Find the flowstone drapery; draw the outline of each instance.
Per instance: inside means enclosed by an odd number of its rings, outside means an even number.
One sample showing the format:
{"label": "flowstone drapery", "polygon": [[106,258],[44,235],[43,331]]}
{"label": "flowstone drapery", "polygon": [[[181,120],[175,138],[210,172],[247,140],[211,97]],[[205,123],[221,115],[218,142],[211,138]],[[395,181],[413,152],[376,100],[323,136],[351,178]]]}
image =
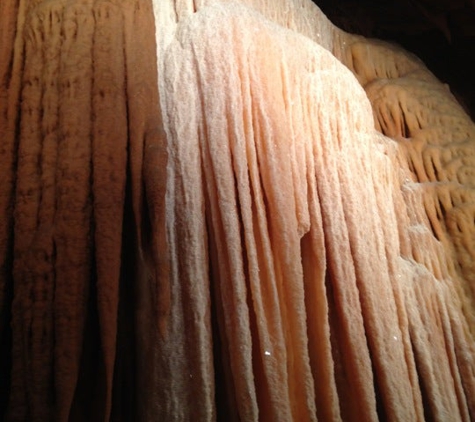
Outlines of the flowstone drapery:
{"label": "flowstone drapery", "polygon": [[471,420],[475,418],[474,220],[474,125],[449,92],[415,57],[389,44],[347,34],[332,25],[314,4],[307,0],[179,1],[8,1],[0,3],[0,71],[1,79],[0,290],[1,414],[9,421],[151,420],[334,421]]}

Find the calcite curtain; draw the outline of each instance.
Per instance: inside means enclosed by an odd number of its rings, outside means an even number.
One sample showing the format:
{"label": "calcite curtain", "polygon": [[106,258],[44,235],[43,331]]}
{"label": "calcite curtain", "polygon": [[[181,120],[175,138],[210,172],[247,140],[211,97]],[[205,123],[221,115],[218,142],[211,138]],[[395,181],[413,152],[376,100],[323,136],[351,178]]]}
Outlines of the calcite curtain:
{"label": "calcite curtain", "polygon": [[475,126],[445,87],[415,57],[397,47],[345,33],[332,25],[314,4],[306,0],[181,1],[9,0],[0,2],[0,141],[0,418],[10,421],[213,421],[475,421]]}
{"label": "calcite curtain", "polygon": [[[163,195],[159,193],[165,183],[166,153],[156,85],[156,55],[154,45],[154,23],[151,5],[147,2],[39,1],[1,1],[1,62],[0,235],[0,291],[2,352],[2,414],[8,420],[40,421],[59,420],[108,420],[109,416],[132,420],[135,325],[135,311],[140,293],[137,280],[155,279],[166,271],[167,265],[159,265],[158,247],[164,242]],[[155,176],[145,177],[151,167]],[[118,407],[111,409],[113,395]],[[167,256],[163,247],[159,254]]]}

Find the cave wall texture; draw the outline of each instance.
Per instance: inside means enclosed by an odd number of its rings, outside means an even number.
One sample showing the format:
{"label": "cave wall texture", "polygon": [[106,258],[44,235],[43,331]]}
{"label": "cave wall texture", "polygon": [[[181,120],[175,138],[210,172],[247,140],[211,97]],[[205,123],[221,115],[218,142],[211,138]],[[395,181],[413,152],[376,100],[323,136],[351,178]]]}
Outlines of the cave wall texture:
{"label": "cave wall texture", "polygon": [[[0,369],[0,419],[8,421],[280,421],[475,421],[475,151],[473,60],[473,2],[388,2],[316,1],[330,20],[310,0],[132,0],[1,0],[0,5]],[[437,41],[466,62],[438,63],[432,47],[418,44],[417,36]],[[396,45],[369,37],[392,38],[433,60],[432,74],[419,58]]]}
{"label": "cave wall texture", "polygon": [[473,1],[458,0],[452,1],[400,0],[396,1],[388,0],[379,1],[369,0],[318,0],[317,4],[335,25],[346,31],[369,37],[395,42],[417,55],[435,75],[439,79],[449,85],[451,90],[474,120],[475,113],[475,54],[473,47],[475,40],[475,6]]}

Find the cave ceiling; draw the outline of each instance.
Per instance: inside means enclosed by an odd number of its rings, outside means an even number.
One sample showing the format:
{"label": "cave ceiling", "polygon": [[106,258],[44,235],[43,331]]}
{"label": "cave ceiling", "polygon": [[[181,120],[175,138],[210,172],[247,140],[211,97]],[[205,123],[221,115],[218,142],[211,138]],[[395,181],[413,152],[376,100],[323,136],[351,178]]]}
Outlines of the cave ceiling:
{"label": "cave ceiling", "polygon": [[475,113],[475,0],[469,0],[381,0],[313,0],[335,24],[346,31],[397,43],[420,57],[438,78],[449,85],[454,94],[474,119]]}

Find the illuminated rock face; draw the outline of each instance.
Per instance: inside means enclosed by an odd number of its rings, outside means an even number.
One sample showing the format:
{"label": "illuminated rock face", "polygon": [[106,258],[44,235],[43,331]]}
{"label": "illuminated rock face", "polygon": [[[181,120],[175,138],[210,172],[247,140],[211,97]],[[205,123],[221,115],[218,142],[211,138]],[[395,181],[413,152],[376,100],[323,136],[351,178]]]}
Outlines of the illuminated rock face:
{"label": "illuminated rock face", "polygon": [[346,34],[336,28],[308,1],[249,0],[238,2],[156,0],[128,2],[27,2],[24,10],[14,0],[0,3],[0,28],[8,41],[1,47],[0,252],[1,353],[11,360],[11,369],[0,367],[7,383],[6,420],[267,420],[272,421],[473,420],[475,416],[474,230],[474,125],[448,92],[417,59],[389,45]]}
{"label": "illuminated rock face", "polygon": [[[318,31],[312,35],[345,62],[351,63],[359,81],[329,52],[293,31],[286,30],[235,4],[211,6],[181,20],[167,49],[159,41],[160,88],[170,152],[167,205],[168,231],[174,266],[171,275],[172,291],[196,291],[196,298],[191,324],[178,323],[180,305],[186,310],[180,320],[185,321],[191,304],[175,302],[171,312],[179,332],[188,331],[195,344],[207,344],[213,316],[206,321],[208,302],[215,300],[226,386],[235,401],[227,406],[243,420],[377,420],[421,420],[429,418],[469,420],[473,411],[473,369],[471,324],[469,280],[462,281],[451,255],[461,256],[442,220],[435,223],[434,191],[416,171],[425,158],[408,149],[410,133],[395,133],[401,128],[415,133],[415,121],[424,132],[436,106],[394,88],[405,101],[383,93],[393,85],[412,79],[413,86],[446,97],[444,107],[452,106],[470,141],[471,122],[417,60],[382,43],[368,42],[335,30],[324,35]],[[203,386],[196,389],[206,396],[214,377],[206,367],[217,357],[202,355],[202,373],[193,373],[193,382]],[[185,383],[199,351],[210,352],[210,347],[197,347],[183,364],[181,378]],[[205,396],[197,409],[194,401],[180,405],[192,415],[205,410]],[[285,25],[311,35],[297,15]],[[372,100],[378,128],[395,139],[385,138],[374,129],[373,112],[361,84]],[[313,27],[327,27],[315,8]],[[421,105],[404,114],[404,106],[412,101]],[[474,223],[468,220],[464,234],[468,240]],[[257,7],[264,15],[272,15],[265,6]],[[278,23],[282,20],[277,11],[271,18]],[[177,389],[175,403],[185,394]],[[169,383],[180,377],[177,369]],[[159,361],[166,356],[158,351]]]}

